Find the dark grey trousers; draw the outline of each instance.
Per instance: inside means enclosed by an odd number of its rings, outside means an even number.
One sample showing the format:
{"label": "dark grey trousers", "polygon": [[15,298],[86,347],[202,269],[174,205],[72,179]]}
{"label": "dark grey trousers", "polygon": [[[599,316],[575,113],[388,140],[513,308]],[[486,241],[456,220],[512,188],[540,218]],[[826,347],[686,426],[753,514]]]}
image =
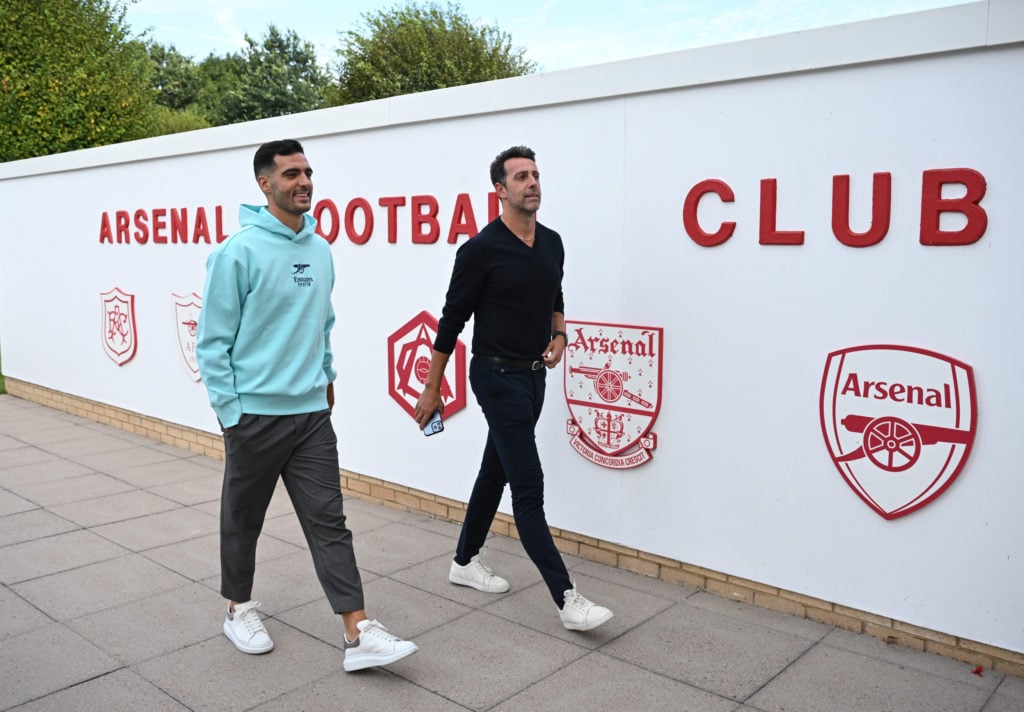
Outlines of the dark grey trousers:
{"label": "dark grey trousers", "polygon": [[362,585],[354,554],[352,533],[345,525],[340,480],[337,441],[328,410],[289,416],[276,416],[244,414],[238,424],[224,433],[226,457],[220,517],[222,595],[229,600],[243,602],[250,600],[253,585],[257,541],[278,477],[282,477],[309,546],[317,575],[335,614],[364,609]]}

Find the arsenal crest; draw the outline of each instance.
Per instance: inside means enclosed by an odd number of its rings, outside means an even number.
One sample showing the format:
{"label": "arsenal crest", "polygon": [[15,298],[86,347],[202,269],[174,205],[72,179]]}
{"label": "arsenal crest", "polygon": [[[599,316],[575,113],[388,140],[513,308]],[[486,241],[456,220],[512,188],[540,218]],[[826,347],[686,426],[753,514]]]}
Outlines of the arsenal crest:
{"label": "arsenal crest", "polygon": [[651,431],[660,409],[663,354],[663,328],[657,327],[633,326],[584,322],[567,322],[568,344],[564,361],[564,382],[566,401],[572,417],[567,422],[567,431],[571,438],[570,445],[582,456],[598,465],[618,469],[633,468],[649,461],[658,437]]}
{"label": "arsenal crest", "polygon": [[892,520],[927,505],[945,491],[961,472],[972,446],[976,430],[977,409],[973,370],[969,365],[939,353],[903,346],[858,346],[829,354],[821,385],[820,412],[823,434],[833,462],[846,482],[865,503],[884,518]]}
{"label": "arsenal crest", "polygon": [[135,356],[137,345],[137,336],[135,314],[135,296],[124,292],[116,287],[110,291],[101,294],[102,317],[101,322],[101,339],[105,353],[120,367]]}
{"label": "arsenal crest", "polygon": [[[415,404],[422,392],[422,387],[428,375],[438,324],[437,319],[424,310],[398,329],[388,339],[388,393],[410,416],[414,417]],[[459,339],[443,376],[440,392],[444,406],[445,419],[466,407],[466,348]]]}
{"label": "arsenal crest", "polygon": [[194,292],[188,295],[171,294],[174,301],[174,315],[175,327],[180,354],[189,377],[194,381],[200,381],[200,374],[196,354],[196,343],[198,319],[202,304],[202,297]]}

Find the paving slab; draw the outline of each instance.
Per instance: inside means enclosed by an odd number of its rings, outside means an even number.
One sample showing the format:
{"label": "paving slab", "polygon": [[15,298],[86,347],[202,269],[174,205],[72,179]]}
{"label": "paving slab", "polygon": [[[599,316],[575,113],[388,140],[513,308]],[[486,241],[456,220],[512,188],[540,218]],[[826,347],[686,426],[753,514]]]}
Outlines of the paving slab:
{"label": "paving slab", "polygon": [[61,623],[50,623],[43,626],[5,639],[0,647],[0,673],[4,682],[0,687],[0,709],[5,710],[18,704],[31,701],[116,669],[119,665],[113,658]]}
{"label": "paving slab", "polygon": [[749,699],[748,704],[767,712],[817,712],[823,709],[830,709],[836,700],[843,700],[843,712],[877,712],[881,710],[898,710],[902,712],[957,712],[980,709],[992,694],[968,682],[961,683],[910,668],[893,665],[846,650],[823,645],[810,650]]}
{"label": "paving slab", "polygon": [[181,507],[178,503],[142,490],[131,489],[127,491],[103,497],[94,497],[49,507],[51,512],[85,527],[93,527],[114,522],[132,519]]}
{"label": "paving slab", "polygon": [[[191,506],[207,502],[219,502],[222,488],[222,475],[209,470],[208,474],[163,485],[148,487],[149,492],[181,504]],[[194,468],[209,469],[199,465],[190,465]]]}
{"label": "paving slab", "polygon": [[0,547],[8,546],[12,544],[39,539],[79,528],[79,525],[42,508],[37,508],[30,510],[0,516]]}
{"label": "paving slab", "polygon": [[21,485],[32,485],[66,479],[93,473],[92,469],[82,464],[48,455],[45,459],[39,459],[29,462],[0,468],[0,486],[12,490]]}
{"label": "paving slab", "polygon": [[53,622],[50,618],[16,594],[6,586],[0,585],[0,641],[8,637],[33,630]]}
{"label": "paving slab", "polygon": [[123,712],[187,712],[188,708],[175,700],[154,685],[130,670],[121,669],[70,687],[16,708],[18,712]]}
{"label": "paving slab", "polygon": [[40,505],[23,498],[5,489],[0,489],[0,517],[11,514],[38,508]]}
{"label": "paving slab", "polygon": [[195,712],[213,711],[240,712],[278,698],[287,693],[304,687],[340,669],[343,661],[339,650],[274,620],[268,620],[267,628],[275,643],[275,650],[266,655],[246,655],[238,652],[227,638],[222,635],[141,663],[132,669]]}
{"label": "paving slab", "polygon": [[5,547],[0,558],[0,582],[9,585],[102,561],[122,556],[126,553],[126,549],[90,531],[77,530]]}
{"label": "paving slab", "polygon": [[57,460],[61,458],[39,448],[28,445],[22,441],[0,435],[0,469],[21,465]]}
{"label": "paving slab", "polygon": [[166,511],[95,527],[92,531],[133,551],[142,551],[169,544],[182,542],[220,531],[218,518],[188,507],[179,507]]}
{"label": "paving slab", "polygon": [[286,710],[364,712],[398,711],[421,712],[466,712],[467,708],[410,682],[384,669],[360,671],[352,674],[341,671],[335,671],[309,684],[304,685],[254,708],[250,712],[279,712]]}
{"label": "paving slab", "polygon": [[718,695],[738,701],[744,701],[812,647],[815,641],[789,633],[779,631],[738,618],[707,610],[682,602],[674,605],[604,646],[602,652],[632,664]]}
{"label": "paving slab", "polygon": [[94,613],[68,620],[66,625],[125,665],[130,665],[161,656],[204,641],[223,636],[222,629],[224,611],[223,600],[217,593],[199,584],[190,584],[125,603]]}
{"label": "paving slab", "polygon": [[563,712],[567,710],[633,710],[647,712],[731,712],[737,707],[735,702],[595,652],[581,658],[493,708],[493,712],[518,712],[524,710],[535,712]]}
{"label": "paving slab", "polygon": [[[193,581],[199,581],[219,575],[220,569],[219,549],[220,543],[219,532],[146,550],[141,555],[154,562]],[[257,569],[266,561],[301,551],[298,547],[272,537],[264,535],[258,541],[256,557]],[[219,588],[219,583],[213,587]]]}
{"label": "paving slab", "polygon": [[56,620],[63,621],[139,599],[188,584],[187,579],[137,555],[128,555],[39,578],[10,586],[16,593]]}
{"label": "paving slab", "polygon": [[[538,680],[546,678],[587,653],[586,648],[570,644],[481,611],[475,611],[418,637],[416,641],[422,651],[438,651],[434,654],[417,654],[405,659],[398,674],[417,685],[473,710],[487,710],[530,687]],[[461,664],[453,664],[452,655],[436,654],[441,651],[456,651]]]}
{"label": "paving slab", "polygon": [[48,507],[68,503],[76,503],[112,494],[116,494],[134,489],[132,485],[104,474],[91,472],[60,479],[37,482],[25,482],[6,485],[6,488],[18,495],[39,505]]}

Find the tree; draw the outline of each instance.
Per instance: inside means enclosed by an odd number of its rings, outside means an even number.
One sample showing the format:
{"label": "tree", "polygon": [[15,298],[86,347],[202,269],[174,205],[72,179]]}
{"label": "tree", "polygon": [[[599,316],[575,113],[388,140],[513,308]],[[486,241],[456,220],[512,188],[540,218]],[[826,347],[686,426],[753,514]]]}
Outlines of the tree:
{"label": "tree", "polygon": [[192,59],[179,53],[173,44],[167,47],[155,42],[150,42],[146,47],[147,53],[153,64],[152,85],[156,92],[156,103],[171,109],[182,110],[196,103],[201,83],[198,69]]}
{"label": "tree", "polygon": [[151,67],[142,44],[130,37],[123,0],[47,0],[40,2],[0,0],[0,162],[91,147],[147,136],[154,102],[150,82]]}
{"label": "tree", "polygon": [[222,57],[212,54],[198,64],[197,69],[200,82],[196,103],[198,112],[214,125],[226,124],[224,105],[225,97],[239,90],[246,64],[245,59],[239,53],[231,53]]}
{"label": "tree", "polygon": [[535,71],[536,65],[524,58],[525,49],[513,48],[510,36],[495,27],[487,25],[476,26],[462,11],[459,5],[450,3],[443,8],[432,2],[422,5],[411,2],[405,6],[364,14],[366,29],[364,33],[349,31],[342,36],[343,46],[338,51],[338,61],[335,67],[339,82],[328,97],[331,104],[344,104],[522,75]]}
{"label": "tree", "polygon": [[323,94],[328,85],[326,75],[317,62],[314,45],[301,39],[292,29],[283,34],[271,24],[267,33],[260,44],[246,34],[247,47],[243,51],[244,64],[236,88],[227,90],[221,105],[221,117],[225,124],[285,115],[321,108],[324,104]]}

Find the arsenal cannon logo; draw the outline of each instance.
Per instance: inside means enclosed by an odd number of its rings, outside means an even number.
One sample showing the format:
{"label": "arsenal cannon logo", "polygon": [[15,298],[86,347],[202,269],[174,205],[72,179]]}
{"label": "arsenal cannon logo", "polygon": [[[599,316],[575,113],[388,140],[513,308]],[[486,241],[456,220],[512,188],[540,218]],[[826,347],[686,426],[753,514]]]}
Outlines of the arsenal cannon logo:
{"label": "arsenal cannon logo", "polygon": [[866,504],[886,519],[894,519],[927,505],[945,491],[961,471],[971,449],[976,429],[977,407],[972,367],[942,354],[904,346],[862,346],[832,352],[827,359],[821,387],[820,414],[824,437],[833,461],[845,481]]}
{"label": "arsenal cannon logo", "polygon": [[579,454],[598,465],[618,469],[635,467],[649,461],[658,438],[651,430],[659,412],[661,393],[663,330],[659,327],[630,326],[584,322],[567,322],[568,346],[565,353],[564,384],[567,404],[572,417],[567,421],[567,431],[571,438],[571,445]]}
{"label": "arsenal cannon logo", "polygon": [[175,327],[181,357],[189,377],[194,381],[200,381],[200,373],[196,355],[197,326],[202,304],[202,297],[194,292],[186,295],[173,294]]}

